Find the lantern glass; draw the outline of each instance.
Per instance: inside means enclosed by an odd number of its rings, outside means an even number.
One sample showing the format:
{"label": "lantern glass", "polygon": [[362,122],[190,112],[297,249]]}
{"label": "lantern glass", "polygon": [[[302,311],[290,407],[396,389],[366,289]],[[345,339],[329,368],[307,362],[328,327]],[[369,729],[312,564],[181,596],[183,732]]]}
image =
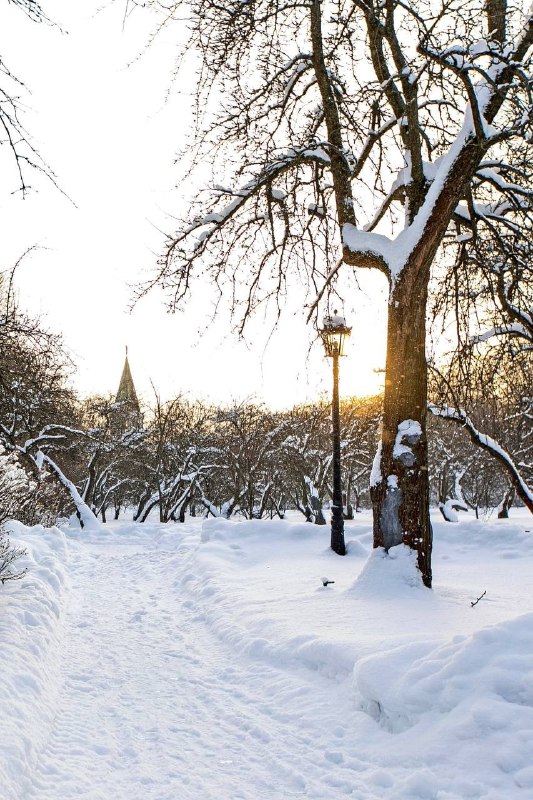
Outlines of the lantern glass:
{"label": "lantern glass", "polygon": [[347,327],[344,317],[338,315],[336,310],[333,315],[324,317],[323,324],[323,328],[319,330],[324,346],[326,357],[345,356],[344,350],[346,339],[351,335],[351,328]]}

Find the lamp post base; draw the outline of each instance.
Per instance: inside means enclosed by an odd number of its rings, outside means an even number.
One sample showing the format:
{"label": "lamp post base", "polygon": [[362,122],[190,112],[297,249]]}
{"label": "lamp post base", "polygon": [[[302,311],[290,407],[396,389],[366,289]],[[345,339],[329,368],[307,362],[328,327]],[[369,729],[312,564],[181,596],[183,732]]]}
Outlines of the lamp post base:
{"label": "lamp post base", "polygon": [[332,511],[331,522],[331,549],[339,555],[344,556],[346,552],[344,536],[344,521],[342,511],[338,506],[334,505],[331,510]]}

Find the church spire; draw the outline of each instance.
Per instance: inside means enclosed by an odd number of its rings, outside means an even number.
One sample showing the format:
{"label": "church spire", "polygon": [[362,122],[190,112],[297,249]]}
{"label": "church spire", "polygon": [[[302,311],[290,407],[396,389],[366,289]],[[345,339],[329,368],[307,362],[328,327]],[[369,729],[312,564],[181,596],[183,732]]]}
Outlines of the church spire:
{"label": "church spire", "polygon": [[119,386],[116,396],[115,402],[120,403],[128,403],[132,411],[140,412],[140,407],[131,372],[128,360],[128,348],[126,345],[126,354],[125,361]]}

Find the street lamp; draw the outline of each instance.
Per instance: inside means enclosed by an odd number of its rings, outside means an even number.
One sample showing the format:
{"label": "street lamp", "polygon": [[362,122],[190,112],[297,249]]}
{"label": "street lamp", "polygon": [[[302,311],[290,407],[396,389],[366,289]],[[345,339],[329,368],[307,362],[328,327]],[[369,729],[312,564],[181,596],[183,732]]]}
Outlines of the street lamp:
{"label": "street lamp", "polygon": [[332,316],[325,316],[323,322],[323,328],[319,330],[325,350],[326,357],[333,358],[332,430],[333,458],[333,494],[331,510],[331,549],[340,555],[345,555],[343,504],[341,480],[340,439],[339,388],[339,357],[344,355],[344,346],[346,339],[351,333],[351,328],[347,327],[344,317],[338,315],[337,309]]}

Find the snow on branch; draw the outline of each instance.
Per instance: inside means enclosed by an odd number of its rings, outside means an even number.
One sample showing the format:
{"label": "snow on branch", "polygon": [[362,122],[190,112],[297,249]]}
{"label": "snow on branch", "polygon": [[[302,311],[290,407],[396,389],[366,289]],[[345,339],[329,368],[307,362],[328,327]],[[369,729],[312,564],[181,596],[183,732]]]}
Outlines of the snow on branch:
{"label": "snow on branch", "polygon": [[520,195],[530,199],[533,193],[531,189],[523,187],[518,184],[506,181],[500,173],[498,168],[481,167],[476,174],[476,179],[483,179],[487,181],[502,192],[514,195]]}
{"label": "snow on branch", "polygon": [[11,0],[12,4],[19,6],[27,15],[31,19],[36,22],[45,22],[50,23],[49,19],[45,14],[40,4],[37,0]]}
{"label": "snow on branch", "polygon": [[353,258],[349,262],[364,266],[373,258],[374,262],[370,266],[376,266],[389,274],[392,284],[397,280],[413,251],[420,243],[438,199],[447,184],[454,166],[462,152],[473,139],[472,121],[465,117],[463,128],[446,154],[436,162],[433,179],[423,203],[413,222],[401,231],[395,239],[378,234],[359,230],[353,225],[345,225],[342,232],[344,245]]}
{"label": "snow on branch", "polygon": [[397,255],[395,251],[395,240],[381,234],[364,230],[360,230],[354,225],[348,223],[343,227],[342,234],[343,245],[356,260],[352,262],[357,266],[366,266],[375,267],[391,277],[396,273]]}
{"label": "snow on branch", "polygon": [[521,229],[519,225],[509,218],[509,215],[517,209],[517,206],[521,206],[524,210],[528,210],[528,205],[524,203],[507,201],[499,199],[492,203],[479,203],[472,200],[468,206],[464,203],[459,203],[454,210],[454,218],[468,226],[473,226],[478,221],[492,222],[501,224],[512,231],[519,233]]}
{"label": "snow on branch", "polygon": [[82,430],[72,428],[68,426],[57,424],[46,425],[34,438],[26,440],[23,445],[18,448],[21,452],[28,453],[31,449],[36,447],[41,448],[45,443],[62,441],[67,439],[69,435],[80,436],[84,438],[90,438],[92,437]]}
{"label": "snow on branch", "polygon": [[531,342],[533,345],[533,337],[532,332],[528,330],[525,326],[519,323],[510,323],[494,327],[483,332],[483,333],[476,335],[471,338],[471,344],[477,344],[486,341],[492,338],[507,335],[524,339]]}
{"label": "snow on branch", "polygon": [[[218,229],[231,218],[253,197],[266,187],[271,187],[274,181],[290,170],[305,163],[312,164],[320,164],[326,166],[330,163],[330,158],[327,152],[328,144],[317,144],[312,147],[307,147],[296,150],[290,149],[270,164],[266,165],[259,175],[235,192],[218,187],[219,191],[233,195],[234,199],[228,204],[219,210],[210,212],[204,216],[196,218],[181,234],[174,242],[172,248],[176,247],[192,233],[204,228],[197,236],[196,250],[205,244]],[[281,199],[280,195],[273,194],[273,199]]]}

